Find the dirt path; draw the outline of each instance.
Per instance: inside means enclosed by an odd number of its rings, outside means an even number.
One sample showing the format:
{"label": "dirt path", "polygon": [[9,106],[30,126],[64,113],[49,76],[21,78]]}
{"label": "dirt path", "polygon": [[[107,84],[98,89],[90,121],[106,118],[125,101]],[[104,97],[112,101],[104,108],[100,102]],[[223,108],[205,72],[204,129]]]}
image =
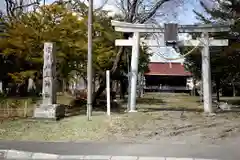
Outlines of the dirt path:
{"label": "dirt path", "polygon": [[240,114],[231,114],[223,115],[225,114],[218,115],[214,117],[206,117],[199,113],[184,113],[182,118],[180,117],[179,112],[174,111],[168,112],[163,111],[161,114],[157,113],[148,113],[144,115],[140,116],[139,114],[131,118],[127,117],[115,117],[112,121],[112,125],[109,129],[109,137],[112,137],[111,140],[123,141],[138,142],[160,143],[161,142],[187,143],[195,144],[198,143],[204,143],[211,144],[224,143],[224,141],[230,138],[237,138],[240,134],[240,123],[239,125],[240,118]]}
{"label": "dirt path", "polygon": [[[197,102],[197,98],[184,95],[165,94],[163,95],[152,95],[153,100],[150,100],[151,94],[149,97],[145,97],[150,105],[144,104],[144,99],[140,100],[143,102],[137,106],[141,112],[130,115],[121,116],[113,118],[109,133],[112,140],[122,141],[139,142],[158,143],[163,142],[184,143],[197,144],[201,143],[206,144],[212,144],[225,143],[225,142],[236,138],[240,138],[240,112],[219,113],[214,117],[207,116],[202,113],[202,106]],[[150,103],[151,101],[155,101],[155,103]],[[159,104],[156,104],[158,99]],[[161,99],[155,97],[161,97]]]}

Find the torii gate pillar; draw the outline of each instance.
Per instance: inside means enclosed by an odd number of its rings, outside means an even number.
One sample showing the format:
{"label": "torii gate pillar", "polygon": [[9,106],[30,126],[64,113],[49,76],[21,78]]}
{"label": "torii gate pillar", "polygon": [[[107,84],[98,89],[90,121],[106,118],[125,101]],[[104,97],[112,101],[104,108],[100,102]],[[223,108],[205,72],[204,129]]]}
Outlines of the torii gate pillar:
{"label": "torii gate pillar", "polygon": [[212,103],[212,98],[211,75],[210,55],[209,50],[209,35],[207,32],[203,32],[201,36],[201,40],[203,44],[203,48],[201,49],[202,61],[202,75],[203,91],[204,107],[204,111],[207,113],[211,113],[213,112]]}
{"label": "torii gate pillar", "polygon": [[139,32],[134,32],[133,37],[132,55],[131,58],[131,73],[130,77],[131,85],[130,94],[128,96],[130,95],[130,103],[129,112],[136,112],[136,95],[137,87],[138,69],[139,54],[140,50],[140,36]]}

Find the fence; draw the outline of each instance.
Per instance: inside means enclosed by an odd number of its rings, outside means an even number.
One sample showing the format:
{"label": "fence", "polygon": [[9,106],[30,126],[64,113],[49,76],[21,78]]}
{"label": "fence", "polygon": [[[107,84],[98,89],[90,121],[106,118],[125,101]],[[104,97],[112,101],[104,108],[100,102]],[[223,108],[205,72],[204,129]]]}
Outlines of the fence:
{"label": "fence", "polygon": [[23,118],[32,117],[33,115],[34,107],[33,103],[28,100],[16,100],[14,101],[5,101],[0,102],[0,119],[17,118]]}
{"label": "fence", "polygon": [[[30,99],[0,99],[0,120],[3,119],[22,118],[24,118],[33,117],[33,113],[35,108],[39,102],[40,102],[41,98],[37,99],[33,99],[29,98]],[[80,102],[79,101],[76,107],[75,105],[70,103],[72,99],[71,98],[67,98],[64,96],[59,96],[59,98],[58,102],[61,104],[68,103],[64,105],[69,106],[67,107],[65,109],[65,116],[68,117],[81,114],[81,111],[85,113],[84,110],[85,109],[80,108],[83,106],[77,106],[79,105],[82,103]]]}

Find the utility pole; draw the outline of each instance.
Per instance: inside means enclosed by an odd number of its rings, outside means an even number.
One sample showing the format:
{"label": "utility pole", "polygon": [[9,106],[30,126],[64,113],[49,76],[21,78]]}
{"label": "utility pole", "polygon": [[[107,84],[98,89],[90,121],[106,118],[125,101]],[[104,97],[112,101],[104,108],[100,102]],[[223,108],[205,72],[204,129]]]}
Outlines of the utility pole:
{"label": "utility pole", "polygon": [[93,11],[93,0],[89,0],[88,15],[88,53],[87,70],[87,79],[88,83],[87,88],[87,117],[89,121],[91,119],[92,109],[92,29],[93,31],[92,27],[93,19],[92,21]]}

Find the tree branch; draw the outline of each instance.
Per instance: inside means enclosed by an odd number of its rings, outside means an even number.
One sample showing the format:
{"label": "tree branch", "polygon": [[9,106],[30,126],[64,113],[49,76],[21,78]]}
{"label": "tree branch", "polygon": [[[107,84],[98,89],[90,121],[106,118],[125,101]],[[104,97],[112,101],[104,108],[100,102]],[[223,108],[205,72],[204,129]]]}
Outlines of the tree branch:
{"label": "tree branch", "polygon": [[131,6],[131,9],[129,15],[130,13],[130,17],[128,18],[131,18],[127,21],[133,21],[134,16],[135,16],[137,12],[136,8],[137,9],[138,0],[133,0],[133,2]]}
{"label": "tree branch", "polygon": [[138,22],[141,23],[145,23],[146,21],[154,16],[159,8],[165,3],[171,0],[160,0],[151,8],[149,13]]}
{"label": "tree branch", "polygon": [[7,16],[10,18],[16,18],[25,11],[24,10],[24,9],[34,5],[39,5],[41,0],[34,0],[33,2],[26,4],[24,4],[24,0],[5,0],[6,8]]}

